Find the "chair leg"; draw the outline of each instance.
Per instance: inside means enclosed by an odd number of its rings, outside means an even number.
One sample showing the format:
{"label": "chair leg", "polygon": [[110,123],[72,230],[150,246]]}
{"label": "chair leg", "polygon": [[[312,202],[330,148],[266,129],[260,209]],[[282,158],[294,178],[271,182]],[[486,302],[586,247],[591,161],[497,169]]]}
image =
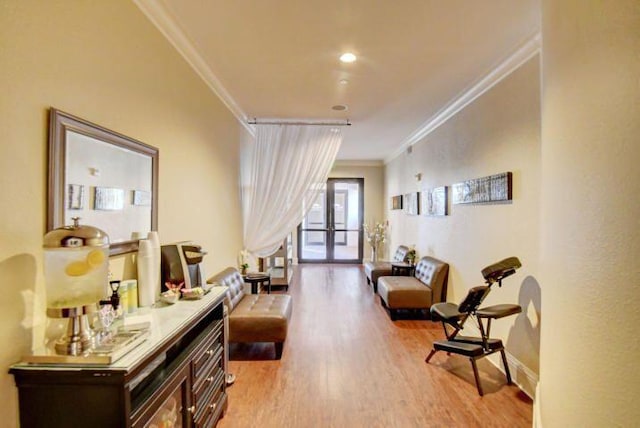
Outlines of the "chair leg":
{"label": "chair leg", "polygon": [[480,381],[476,361],[474,358],[470,358],[470,360],[472,364],[475,380],[478,392],[480,396],[483,396],[483,390]]}
{"label": "chair leg", "polygon": [[432,349],[427,357],[426,356],[425,362],[428,363],[434,354],[438,352],[437,351],[436,349]]}
{"label": "chair leg", "polygon": [[371,283],[370,278],[368,277],[366,277],[367,281],[367,284],[370,285]]}
{"label": "chair leg", "polygon": [[282,356],[283,350],[284,342],[276,342],[274,343],[275,351],[275,356],[277,360],[280,360]]}
{"label": "chair leg", "polygon": [[509,367],[507,362],[506,355],[504,349],[501,349],[500,351],[504,367],[508,385],[512,384],[512,380]]}

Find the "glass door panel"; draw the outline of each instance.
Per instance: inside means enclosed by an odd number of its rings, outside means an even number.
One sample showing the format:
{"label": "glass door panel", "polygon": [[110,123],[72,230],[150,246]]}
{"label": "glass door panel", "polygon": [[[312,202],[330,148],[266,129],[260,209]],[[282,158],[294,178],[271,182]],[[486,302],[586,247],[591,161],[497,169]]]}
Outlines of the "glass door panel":
{"label": "glass door panel", "polygon": [[361,227],[363,219],[363,179],[336,179],[332,178],[327,181],[326,191],[321,192],[309,212],[300,225],[298,234],[299,252],[298,257],[300,262],[347,263],[362,263],[362,232]]}
{"label": "glass door panel", "polygon": [[363,258],[360,254],[361,240],[360,226],[362,223],[362,217],[360,200],[361,196],[361,183],[358,181],[334,181],[332,188],[333,192],[333,211],[331,232],[333,233],[333,258],[337,261],[356,261]]}
{"label": "glass door panel", "polygon": [[325,260],[328,256],[326,251],[328,239],[327,198],[325,189],[319,193],[310,210],[302,221],[302,232],[299,237],[301,252],[298,258],[313,260]]}
{"label": "glass door panel", "polygon": [[337,234],[342,234],[345,238],[345,244],[339,244],[336,240],[334,248],[334,260],[356,260],[360,258],[358,253],[358,249],[359,231],[347,231],[345,232],[334,232]]}
{"label": "glass door panel", "polygon": [[327,259],[327,255],[326,246],[324,243],[320,244],[317,237],[320,232],[315,232],[303,231],[301,236],[302,246],[301,244],[302,252],[299,258],[309,260],[314,260],[314,261]]}

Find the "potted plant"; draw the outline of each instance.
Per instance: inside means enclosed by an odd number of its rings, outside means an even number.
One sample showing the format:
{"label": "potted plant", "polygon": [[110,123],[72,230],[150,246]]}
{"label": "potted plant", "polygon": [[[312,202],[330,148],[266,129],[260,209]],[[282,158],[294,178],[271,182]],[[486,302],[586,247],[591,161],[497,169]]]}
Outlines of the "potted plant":
{"label": "potted plant", "polygon": [[417,257],[416,251],[414,248],[410,248],[405,257],[408,263],[413,266],[415,263],[416,255]]}
{"label": "potted plant", "polygon": [[241,269],[241,273],[242,275],[246,275],[249,265],[248,263],[244,263],[240,265]]}
{"label": "potted plant", "polygon": [[242,250],[239,255],[239,264],[241,273],[243,276],[247,274],[247,271],[249,267],[248,258],[249,260],[249,252],[246,250]]}

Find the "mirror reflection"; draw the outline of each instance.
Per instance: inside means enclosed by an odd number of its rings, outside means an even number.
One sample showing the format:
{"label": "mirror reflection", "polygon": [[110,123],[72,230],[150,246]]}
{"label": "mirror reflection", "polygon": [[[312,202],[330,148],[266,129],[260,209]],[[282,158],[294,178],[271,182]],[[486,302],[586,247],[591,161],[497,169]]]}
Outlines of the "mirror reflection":
{"label": "mirror reflection", "polygon": [[83,224],[93,225],[103,230],[109,235],[112,244],[130,240],[133,232],[147,232],[151,230],[151,191],[152,163],[150,157],[68,130],[66,136],[67,143],[65,180],[66,184],[64,201],[67,201],[64,218],[64,224],[73,224],[72,217],[80,217]]}
{"label": "mirror reflection", "polygon": [[148,232],[157,228],[157,179],[158,151],[153,147],[52,108],[50,130],[50,165],[48,230],[73,223],[72,217],[81,217],[81,223],[101,228],[109,235],[112,255],[137,250],[137,241],[131,238],[141,232],[145,237]]}

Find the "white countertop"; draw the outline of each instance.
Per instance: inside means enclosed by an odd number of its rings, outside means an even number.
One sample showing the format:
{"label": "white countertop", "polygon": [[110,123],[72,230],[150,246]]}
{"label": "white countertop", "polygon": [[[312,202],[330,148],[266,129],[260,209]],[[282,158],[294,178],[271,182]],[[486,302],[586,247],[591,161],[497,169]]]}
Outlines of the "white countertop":
{"label": "white countertop", "polygon": [[[149,336],[145,340],[119,359],[109,365],[85,364],[78,362],[60,364],[50,363],[31,363],[21,362],[12,366],[13,369],[32,369],[63,370],[104,369],[129,372],[143,360],[164,346],[170,340],[173,335],[203,315],[203,312],[213,304],[220,302],[224,299],[227,287],[221,286],[214,286],[203,298],[196,300],[180,300],[172,305],[161,304],[157,307],[145,309],[141,308],[135,314],[125,315],[124,326],[145,322],[150,322]],[[35,355],[48,353],[44,349],[40,352],[34,352]]]}

